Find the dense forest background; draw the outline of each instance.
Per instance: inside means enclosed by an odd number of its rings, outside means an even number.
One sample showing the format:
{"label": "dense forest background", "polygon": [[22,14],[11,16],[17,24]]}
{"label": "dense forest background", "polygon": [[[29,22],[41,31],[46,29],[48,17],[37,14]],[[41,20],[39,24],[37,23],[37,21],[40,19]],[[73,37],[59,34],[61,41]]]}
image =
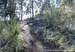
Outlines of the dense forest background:
{"label": "dense forest background", "polygon": [[75,52],[75,0],[0,0],[0,52]]}

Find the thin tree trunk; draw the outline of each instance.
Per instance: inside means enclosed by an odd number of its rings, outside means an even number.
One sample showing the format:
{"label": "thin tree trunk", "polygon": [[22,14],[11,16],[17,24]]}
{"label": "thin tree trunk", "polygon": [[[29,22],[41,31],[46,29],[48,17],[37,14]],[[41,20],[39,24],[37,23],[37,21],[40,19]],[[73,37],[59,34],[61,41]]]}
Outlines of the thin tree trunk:
{"label": "thin tree trunk", "polygon": [[15,17],[15,8],[16,8],[15,4],[15,0],[9,0],[9,6],[7,7],[9,7],[8,11],[9,9],[9,14],[11,22]]}
{"label": "thin tree trunk", "polygon": [[32,1],[32,17],[34,17],[34,8],[33,4],[34,4],[33,0]]}
{"label": "thin tree trunk", "polygon": [[23,6],[22,8],[23,4],[22,5],[23,1],[23,0],[21,2],[21,20],[22,22],[23,12]]}

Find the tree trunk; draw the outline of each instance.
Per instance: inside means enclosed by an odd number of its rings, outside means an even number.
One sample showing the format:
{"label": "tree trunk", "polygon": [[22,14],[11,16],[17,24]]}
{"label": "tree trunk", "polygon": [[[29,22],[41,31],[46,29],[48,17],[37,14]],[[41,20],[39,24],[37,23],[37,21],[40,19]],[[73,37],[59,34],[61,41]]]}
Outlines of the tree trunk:
{"label": "tree trunk", "polygon": [[33,7],[34,1],[32,0],[32,17],[34,17],[34,5]]}
{"label": "tree trunk", "polygon": [[21,20],[22,22],[23,12],[23,6],[22,8],[23,4],[22,5],[23,1],[23,0],[21,2],[21,10],[20,8],[21,12]]}

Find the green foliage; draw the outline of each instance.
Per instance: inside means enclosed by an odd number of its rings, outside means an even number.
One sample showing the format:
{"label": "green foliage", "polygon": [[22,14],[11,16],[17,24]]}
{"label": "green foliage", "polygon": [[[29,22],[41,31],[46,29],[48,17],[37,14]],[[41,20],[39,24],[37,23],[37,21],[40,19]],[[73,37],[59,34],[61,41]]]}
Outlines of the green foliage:
{"label": "green foliage", "polygon": [[[61,14],[62,11],[61,11],[57,9],[53,9],[55,10],[48,11],[45,13],[43,18],[44,24],[45,22],[47,26],[54,25],[54,26],[63,24],[63,22],[62,18],[63,18]],[[61,16],[61,17],[60,18],[60,16]]]}
{"label": "green foliage", "polygon": [[[2,21],[2,22],[0,22],[0,45],[3,45],[3,46],[0,46],[0,50],[3,50],[3,52],[6,52],[4,50],[6,50],[7,52],[10,52],[10,51],[14,52],[14,51],[17,52],[16,49],[19,49],[17,48],[18,44],[20,44],[21,43],[22,44],[22,41],[21,38],[20,39],[18,39],[18,35],[19,35],[19,24],[18,23],[12,23],[13,24],[6,23]],[[2,41],[2,42],[1,41]],[[19,52],[19,51],[18,52]]]}
{"label": "green foliage", "polygon": [[[60,44],[60,48],[61,47],[68,49],[66,50],[73,51],[74,47],[71,47],[74,45],[72,43],[74,42],[70,41],[72,39],[69,38],[69,34],[74,35],[74,30],[72,30],[65,26],[68,25],[69,27],[69,24],[74,24],[74,20],[71,19],[75,19],[73,14],[75,13],[69,13],[71,14],[65,13],[59,9],[53,9],[55,10],[50,10],[49,12],[49,10],[44,13],[41,17],[43,22],[46,24],[47,28],[48,29],[44,29],[43,36],[46,36],[43,38],[49,39],[47,40],[51,40],[55,42],[57,43],[55,44]],[[69,16],[68,17],[68,15],[69,15]],[[65,45],[67,46],[64,46]]]}
{"label": "green foliage", "polygon": [[63,0],[62,5],[66,5],[71,6],[75,3],[73,1],[75,0]]}

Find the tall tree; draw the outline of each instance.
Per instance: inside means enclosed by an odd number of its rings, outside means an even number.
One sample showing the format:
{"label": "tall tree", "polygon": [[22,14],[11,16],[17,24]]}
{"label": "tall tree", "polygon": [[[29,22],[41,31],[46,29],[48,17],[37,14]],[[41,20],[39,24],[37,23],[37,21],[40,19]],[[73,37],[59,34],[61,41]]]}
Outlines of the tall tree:
{"label": "tall tree", "polygon": [[0,14],[3,14],[0,16],[4,17],[4,21],[6,18],[5,13],[7,5],[8,0],[0,0],[0,9],[3,9],[0,11],[1,13]]}
{"label": "tall tree", "polygon": [[32,17],[34,17],[34,1],[33,0],[30,2],[32,2],[31,6],[32,4]]}
{"label": "tall tree", "polygon": [[9,2],[8,11],[6,12],[8,12],[10,16],[10,20],[12,20],[15,16],[15,7],[16,9],[15,4],[15,0],[9,0]]}
{"label": "tall tree", "polygon": [[21,8],[20,7],[21,13],[21,20],[22,22],[23,12],[23,0],[21,0],[20,6]]}
{"label": "tall tree", "polygon": [[41,15],[43,11],[47,9],[50,9],[51,5],[50,4],[50,0],[44,0],[44,5],[43,3],[40,13]]}

